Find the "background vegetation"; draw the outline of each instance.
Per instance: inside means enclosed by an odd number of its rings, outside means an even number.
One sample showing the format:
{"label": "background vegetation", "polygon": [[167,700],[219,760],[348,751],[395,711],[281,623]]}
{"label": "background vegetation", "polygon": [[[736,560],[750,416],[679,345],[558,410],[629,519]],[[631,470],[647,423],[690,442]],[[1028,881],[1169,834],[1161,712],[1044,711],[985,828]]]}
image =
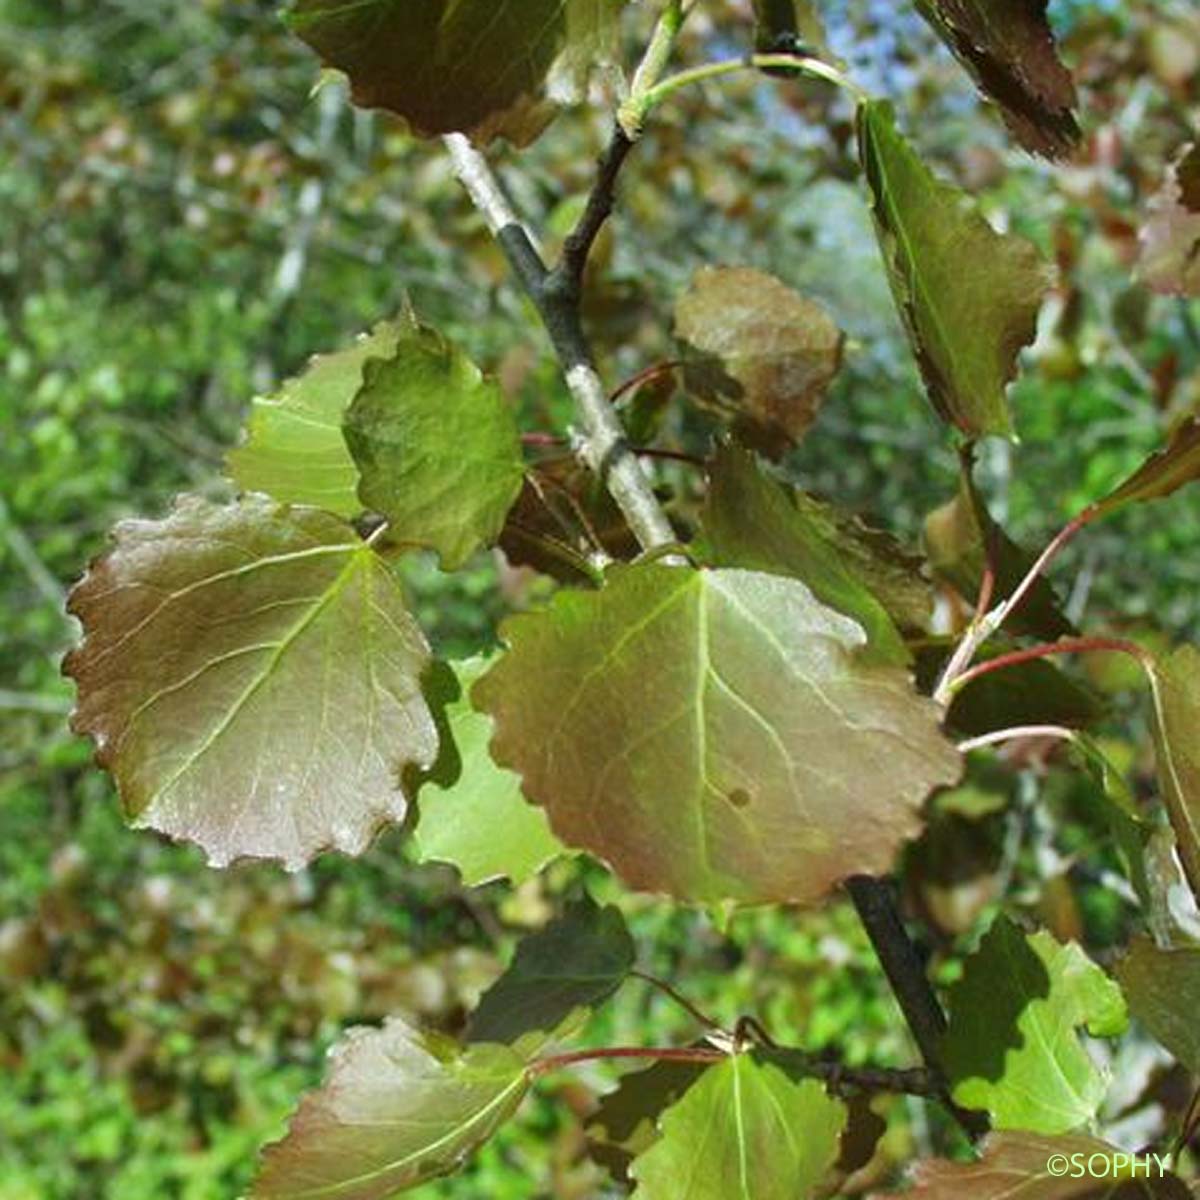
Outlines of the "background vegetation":
{"label": "background vegetation", "polygon": [[[304,362],[409,302],[501,378],[531,424],[559,425],[567,403],[544,345],[436,145],[415,144],[388,121],[352,111],[336,83],[314,92],[315,62],[264,0],[0,0],[0,971],[0,1199],[234,1197],[341,1028],[401,1011],[452,1031],[523,932],[583,884],[626,910],[647,966],[726,1018],[752,1009],[813,1050],[837,1041],[855,1059],[907,1064],[912,1050],[851,909],[743,915],[721,929],[708,916],[621,894],[597,868],[567,861],[527,887],[464,890],[451,870],[410,864],[392,835],[356,864],[330,857],[295,877],[265,866],[210,873],[195,853],[125,829],[106,780],[64,725],[71,698],[57,665],[75,633],[63,613],[63,593],[121,515],[163,512],[176,490],[209,490],[250,402]],[[1200,17],[1186,0],[1064,1],[1052,9],[1082,91],[1087,145],[1066,170],[1051,170],[1018,153],[922,22],[899,20],[892,0],[824,0],[821,10],[832,46],[874,90],[902,97],[906,128],[941,171],[981,194],[992,221],[1022,229],[1056,259],[1061,280],[1014,401],[1022,445],[995,450],[983,466],[992,512],[1031,545],[1141,461],[1176,416],[1200,406],[1200,305],[1152,297],[1131,282],[1138,219],[1167,162],[1200,121]],[[851,338],[848,362],[816,430],[787,464],[797,480],[887,517],[915,543],[925,514],[954,494],[956,460],[923,402],[852,177],[851,111],[828,88],[748,79],[686,94],[657,117],[624,183],[622,209],[600,252],[587,314],[611,379],[673,356],[669,304],[701,262],[758,265],[825,302]],[[916,847],[934,881],[907,899],[940,933],[932,952],[947,976],[1006,885],[1054,931],[1102,951],[1121,933],[1125,899],[1106,873],[1111,849],[1090,819],[1085,785],[1033,760],[1015,781],[974,780]],[[1113,629],[1196,630],[1200,597],[1200,519],[1192,491],[1083,537],[1060,568],[1071,612]],[[431,1198],[604,1195],[581,1128],[591,1103],[614,1077],[600,1067],[489,1146],[469,1175],[426,1190]],[[531,601],[523,572],[488,554],[450,588],[429,563],[410,569],[422,623],[455,654],[478,649],[497,615],[480,606],[495,579],[512,607]],[[527,155],[521,204],[553,231],[568,226],[607,130],[583,115],[565,118]],[[611,1034],[682,1036],[678,1015],[657,996],[632,990],[606,1017]],[[731,0],[690,32],[695,55],[737,50],[748,24]],[[1149,1052],[1130,1052],[1130,1113],[1156,1089],[1180,1086]],[[881,1179],[926,1133],[915,1105],[873,1168]],[[1130,679],[1105,664],[1084,664],[1092,684],[1128,708]],[[1134,740],[1112,746],[1135,783],[1146,778],[1148,747]],[[681,505],[690,487],[684,466],[668,478]]]}

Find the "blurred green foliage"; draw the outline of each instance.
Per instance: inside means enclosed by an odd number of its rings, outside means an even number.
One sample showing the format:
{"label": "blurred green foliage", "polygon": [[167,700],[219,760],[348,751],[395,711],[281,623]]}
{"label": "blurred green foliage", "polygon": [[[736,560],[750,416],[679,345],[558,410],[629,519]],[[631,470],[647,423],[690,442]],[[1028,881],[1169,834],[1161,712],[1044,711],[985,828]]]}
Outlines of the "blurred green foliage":
{"label": "blurred green foliage", "polygon": [[[415,144],[388,121],[352,111],[337,83],[314,91],[315,64],[264,0],[1,0],[0,5],[0,892],[0,1200],[196,1200],[234,1196],[341,1028],[401,1011],[453,1031],[524,929],[537,925],[584,881],[628,912],[645,965],[727,1020],[753,1009],[776,1031],[813,1049],[837,1046],[850,1062],[907,1063],[912,1051],[852,911],[744,913],[723,930],[708,916],[622,893],[598,868],[561,863],[531,887],[464,892],[451,871],[410,867],[392,834],[356,864],[333,858],[294,878],[261,866],[214,875],[190,852],[127,830],[87,748],[64,729],[70,697],[57,665],[74,632],[61,607],[65,590],[120,517],[161,513],[179,489],[212,492],[249,400],[324,350],[408,303],[498,374],[529,428],[562,429],[566,399],[538,332],[436,146]],[[1137,215],[1175,148],[1194,132],[1200,29],[1186,2],[1056,4],[1080,83],[1088,143],[1075,164],[1054,172],[1009,150],[1002,127],[913,14],[873,0],[830,0],[823,7],[834,47],[870,85],[897,96],[902,120],[937,167],[980,193],[991,219],[1023,230],[1057,260],[1061,281],[1014,399],[1022,444],[989,450],[982,478],[997,517],[1032,545],[1133,466],[1200,397],[1200,311],[1131,285]],[[745,80],[685,94],[655,119],[624,183],[621,213],[599,248],[586,314],[611,381],[673,356],[670,302],[702,262],[765,266],[827,305],[851,337],[848,364],[816,428],[787,466],[805,485],[877,514],[913,542],[924,514],[954,492],[955,455],[926,408],[897,327],[853,173],[850,110],[824,87]],[[947,815],[914,850],[947,868],[908,903],[940,932],[932,951],[946,976],[1004,880],[1057,931],[1111,944],[1125,919],[1110,846],[1078,816],[1079,796],[1033,765],[974,816]],[[1200,519],[1192,492],[1152,510],[1128,512],[1080,541],[1060,567],[1073,612],[1114,628],[1194,631],[1200,609]],[[584,1150],[580,1119],[613,1074],[599,1067],[546,1087],[562,1104],[537,1103],[460,1178],[426,1193],[467,1199],[605,1194]],[[502,609],[531,602],[526,578],[485,555],[453,580],[419,557],[404,568],[422,622],[448,654],[465,655],[491,642]],[[534,223],[560,237],[588,182],[607,119],[582,113],[565,116],[507,178]],[[694,1031],[660,996],[631,986],[594,1032],[613,1041],[687,1039]],[[739,49],[751,29],[733,2],[706,4],[686,47],[692,58]],[[703,422],[675,405],[659,438],[702,452]],[[683,465],[659,476],[684,520],[696,486]],[[1127,745],[1131,776],[1144,778],[1146,749]],[[1076,903],[1055,882],[1070,873],[1083,884]],[[631,46],[644,37],[648,11],[630,20]]]}

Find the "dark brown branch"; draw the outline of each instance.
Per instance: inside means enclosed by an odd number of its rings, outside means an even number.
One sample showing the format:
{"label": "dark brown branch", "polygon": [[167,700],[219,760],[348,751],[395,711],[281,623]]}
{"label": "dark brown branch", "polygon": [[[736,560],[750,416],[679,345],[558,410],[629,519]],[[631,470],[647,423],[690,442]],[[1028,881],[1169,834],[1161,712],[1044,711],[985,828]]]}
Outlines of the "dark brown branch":
{"label": "dark brown branch", "polygon": [[939,1083],[935,1092],[970,1136],[977,1137],[986,1131],[986,1122],[982,1115],[961,1110],[950,1100],[941,1063],[941,1040],[947,1028],[946,1017],[929,981],[922,958],[904,926],[889,884],[884,880],[859,874],[846,880],[846,887],[866,930],[928,1070]]}
{"label": "dark brown branch", "polygon": [[598,173],[579,221],[565,239],[560,260],[553,273],[557,283],[568,294],[580,296],[586,265],[597,236],[614,209],[618,176],[634,144],[620,127],[616,126],[606,149],[599,162]]}

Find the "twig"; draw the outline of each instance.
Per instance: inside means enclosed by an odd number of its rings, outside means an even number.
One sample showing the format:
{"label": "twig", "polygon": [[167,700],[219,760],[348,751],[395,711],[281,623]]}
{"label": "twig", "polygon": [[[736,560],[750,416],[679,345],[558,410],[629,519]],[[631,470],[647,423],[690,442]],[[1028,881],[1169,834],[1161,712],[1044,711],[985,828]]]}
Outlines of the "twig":
{"label": "twig", "polygon": [[1143,664],[1147,662],[1148,653],[1144,648],[1129,640],[1116,638],[1093,637],[1089,638],[1065,638],[1053,643],[1045,643],[999,656],[980,663],[958,675],[950,689],[951,697],[974,680],[989,673],[1060,654],[1085,653],[1098,651],[1119,652],[1129,654]]}
{"label": "twig", "polygon": [[1063,726],[1049,725],[1030,725],[1026,726],[1016,726],[991,732],[960,742],[957,747],[961,754],[987,747],[1025,738],[1043,738],[1047,737],[1065,740],[1074,740],[1076,732]]}
{"label": "twig", "polygon": [[584,431],[580,450],[587,465],[602,478],[641,545],[647,549],[672,543],[676,537],[636,456],[629,451],[620,421],[614,412],[592,360],[580,318],[578,294],[548,272],[527,231],[517,219],[483,155],[461,134],[450,134],[444,139],[460,180],[506,254],[516,276],[537,309],[559,360]]}
{"label": "twig", "polygon": [[941,1062],[941,1040],[947,1028],[946,1017],[927,977],[924,964],[902,921],[887,881],[864,875],[856,875],[846,880],[846,887],[865,928],[915,1040],[926,1067],[938,1084],[935,1093],[949,1109],[965,1132],[973,1138],[986,1131],[986,1121],[977,1114],[961,1110],[950,1099]]}
{"label": "twig", "polygon": [[634,144],[619,125],[614,128],[606,150],[600,160],[598,174],[578,223],[565,239],[560,260],[554,272],[557,284],[578,298],[581,291],[585,267],[597,236],[614,208],[617,178]]}
{"label": "twig", "polygon": [[628,973],[633,977],[638,978],[656,988],[685,1010],[699,1023],[708,1028],[723,1032],[727,1032],[721,1024],[703,1012],[695,1004],[665,981],[649,973],[634,968]]}
{"label": "twig", "polygon": [[631,376],[623,382],[611,393],[609,398],[611,403],[616,404],[626,395],[631,392],[639,389],[647,383],[664,374],[675,371],[684,365],[682,360],[667,360],[649,366]]}
{"label": "twig", "polygon": [[[938,1078],[925,1068],[894,1069],[865,1067],[849,1067],[837,1062],[830,1062],[793,1052],[789,1057],[789,1065],[795,1064],[802,1074],[824,1081],[835,1092],[854,1091],[886,1092],[938,1098],[944,1088]],[[586,1062],[612,1060],[637,1059],[704,1064],[713,1064],[731,1057],[729,1051],[707,1047],[630,1047],[622,1046],[583,1050],[534,1060],[527,1069],[531,1078]]]}

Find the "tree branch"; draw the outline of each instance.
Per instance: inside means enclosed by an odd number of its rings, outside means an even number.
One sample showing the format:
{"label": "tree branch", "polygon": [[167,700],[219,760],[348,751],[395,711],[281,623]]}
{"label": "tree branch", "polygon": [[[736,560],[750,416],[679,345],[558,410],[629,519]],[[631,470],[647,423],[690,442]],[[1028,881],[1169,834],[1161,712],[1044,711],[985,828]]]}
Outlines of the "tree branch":
{"label": "tree branch", "polygon": [[674,532],[636,456],[630,452],[621,422],[613,410],[593,362],[580,317],[579,294],[565,274],[549,273],[529,234],[517,218],[483,155],[462,134],[450,134],[444,139],[459,178],[506,255],[520,283],[536,307],[559,360],[583,430],[578,448],[584,461],[603,481],[644,549],[671,545],[675,540]]}
{"label": "tree branch", "polygon": [[950,1100],[941,1061],[941,1040],[947,1028],[946,1017],[927,977],[924,962],[906,931],[887,882],[870,876],[856,875],[846,880],[846,887],[866,930],[928,1070],[939,1083],[934,1093],[945,1103],[962,1128],[973,1138],[986,1131],[986,1120],[978,1114],[961,1110]]}
{"label": "tree branch", "polygon": [[565,239],[560,262],[555,269],[560,285],[569,290],[573,289],[577,299],[581,292],[585,267],[596,238],[615,206],[617,178],[634,144],[620,127],[616,125],[606,150],[600,160],[597,177],[578,223]]}

